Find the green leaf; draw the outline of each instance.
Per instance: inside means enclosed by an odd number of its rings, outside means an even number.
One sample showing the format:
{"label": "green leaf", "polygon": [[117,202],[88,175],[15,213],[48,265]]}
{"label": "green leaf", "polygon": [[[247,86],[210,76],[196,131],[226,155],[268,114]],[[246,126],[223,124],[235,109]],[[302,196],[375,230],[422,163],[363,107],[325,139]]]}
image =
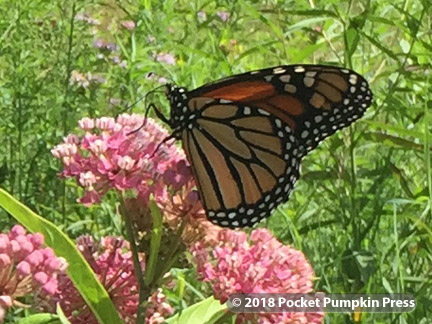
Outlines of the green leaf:
{"label": "green leaf", "polygon": [[63,311],[60,305],[61,304],[57,304],[57,309],[56,307],[57,314],[59,319],[62,324],[71,324],[68,320]]}
{"label": "green leaf", "polygon": [[61,324],[61,323],[57,315],[48,313],[40,313],[42,314],[37,314],[31,315],[21,319],[16,323],[18,324]]}
{"label": "green leaf", "polygon": [[394,136],[388,134],[375,132],[369,132],[371,133],[366,133],[363,135],[365,139],[379,143],[381,143],[384,145],[392,147],[402,148],[406,149],[411,150],[423,151],[424,147],[424,146],[413,141],[408,140],[400,137]]}
{"label": "green leaf", "polygon": [[184,310],[181,314],[177,314],[165,321],[169,324],[210,324],[215,323],[221,318],[227,314],[227,306],[224,304],[221,305],[219,301],[214,299],[212,296],[191,306]]}
{"label": "green leaf", "polygon": [[403,126],[394,125],[372,120],[363,120],[362,122],[367,124],[371,126],[371,129],[385,129],[383,130],[394,132],[401,136],[409,136],[415,138],[416,138],[421,142],[425,141],[424,140],[424,133],[416,130],[410,130]]}
{"label": "green leaf", "polygon": [[29,231],[43,233],[46,245],[51,247],[55,252],[57,256],[65,258],[69,265],[67,270],[70,278],[78,290],[101,324],[123,324],[108,294],[86,261],[76,247],[73,241],[55,225],[32,211],[27,207],[19,202],[4,190],[0,188],[0,206],[6,210],[9,214],[26,227]]}
{"label": "green leaf", "polygon": [[361,31],[359,31],[360,34],[366,38],[374,45],[380,49],[381,51],[385,53],[394,60],[397,61],[398,61],[398,56],[390,50],[384,45],[383,44],[381,40],[378,40]]}

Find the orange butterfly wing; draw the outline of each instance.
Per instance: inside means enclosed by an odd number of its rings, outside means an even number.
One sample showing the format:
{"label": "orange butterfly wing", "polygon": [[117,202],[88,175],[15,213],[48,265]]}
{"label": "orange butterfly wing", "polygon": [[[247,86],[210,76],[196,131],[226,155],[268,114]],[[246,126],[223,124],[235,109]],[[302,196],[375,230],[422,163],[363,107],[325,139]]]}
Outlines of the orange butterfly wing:
{"label": "orange butterfly wing", "polygon": [[237,227],[250,226],[271,214],[272,210],[281,202],[286,201],[299,175],[300,160],[321,141],[339,129],[346,127],[362,116],[372,101],[372,94],[365,79],[354,71],[336,67],[317,65],[292,65],[271,68],[237,75],[208,84],[189,92],[185,88],[169,87],[168,95],[171,105],[171,118],[169,122],[176,138],[180,138],[195,176],[203,205],[211,222],[226,227]]}
{"label": "orange butterfly wing", "polygon": [[317,65],[294,65],[290,66],[281,66],[242,74],[217,81],[203,86],[191,92],[191,96],[207,97],[245,103],[263,109],[276,116],[292,129],[302,148],[309,151],[316,147],[318,143],[339,129],[346,127],[361,117],[372,102],[372,94],[366,81],[362,76],[351,70],[336,67]]}

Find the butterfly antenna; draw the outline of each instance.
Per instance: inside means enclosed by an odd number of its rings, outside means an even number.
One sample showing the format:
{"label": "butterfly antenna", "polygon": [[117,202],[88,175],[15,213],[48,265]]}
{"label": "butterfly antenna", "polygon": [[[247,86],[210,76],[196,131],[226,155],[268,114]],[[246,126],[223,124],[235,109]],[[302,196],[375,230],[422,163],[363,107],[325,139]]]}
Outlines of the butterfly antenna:
{"label": "butterfly antenna", "polygon": [[125,111],[139,102],[144,99],[144,105],[146,108],[143,122],[141,126],[134,130],[128,133],[127,135],[130,135],[137,132],[138,131],[146,125],[148,115],[151,108],[157,109],[156,108],[154,104],[151,104],[147,106],[147,100],[148,96],[156,92],[162,92],[158,90],[161,88],[166,86],[164,84],[153,89],[140,98],[135,102],[127,107],[123,112]]}

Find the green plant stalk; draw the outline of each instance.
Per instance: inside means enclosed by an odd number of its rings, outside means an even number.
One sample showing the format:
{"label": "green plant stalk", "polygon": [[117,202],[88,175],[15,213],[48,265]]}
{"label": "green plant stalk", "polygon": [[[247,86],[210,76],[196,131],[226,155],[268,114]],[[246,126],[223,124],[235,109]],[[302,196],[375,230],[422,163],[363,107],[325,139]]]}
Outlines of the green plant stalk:
{"label": "green plant stalk", "polygon": [[145,279],[144,280],[146,285],[150,286],[153,281],[157,264],[159,253],[160,245],[162,234],[162,217],[161,213],[154,200],[150,200],[150,209],[153,220],[153,228],[151,236],[150,247],[149,255],[147,260],[146,267]]}
{"label": "green plant stalk", "polygon": [[[64,100],[62,106],[63,114],[62,112],[63,117],[62,121],[63,135],[66,136],[68,130],[67,128],[68,112],[70,108],[69,101],[68,103],[69,98],[70,80],[72,69],[72,56],[73,44],[74,30],[74,26],[76,11],[76,4],[74,0],[72,3],[72,10],[70,18],[70,29],[68,37],[67,62],[66,60],[66,74],[64,82]],[[66,222],[66,199],[67,189],[65,180],[62,180],[62,210],[63,222]]]}
{"label": "green plant stalk", "polygon": [[137,317],[137,323],[141,323],[145,317],[145,305],[144,301],[146,301],[145,295],[149,295],[149,293],[145,293],[147,289],[144,279],[144,277],[140,262],[136,243],[133,231],[132,221],[130,217],[127,209],[124,203],[124,196],[122,198],[119,209],[120,213],[123,217],[125,222],[127,232],[128,240],[130,244],[133,259],[135,276],[136,275],[139,287],[139,305]]}

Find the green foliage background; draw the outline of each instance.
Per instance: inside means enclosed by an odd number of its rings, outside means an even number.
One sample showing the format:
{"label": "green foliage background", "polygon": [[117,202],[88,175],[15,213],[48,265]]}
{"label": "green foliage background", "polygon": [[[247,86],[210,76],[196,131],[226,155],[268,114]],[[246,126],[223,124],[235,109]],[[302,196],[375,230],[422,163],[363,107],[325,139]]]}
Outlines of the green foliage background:
{"label": "green foliage background", "polygon": [[[262,226],[269,227],[281,241],[304,251],[316,271],[315,290],[336,293],[413,293],[417,299],[417,310],[408,314],[362,314],[360,323],[430,323],[432,315],[432,238],[431,105],[432,9],[429,0],[336,1],[332,0],[255,1],[251,0],[227,1],[113,1],[68,1],[0,0],[0,185],[36,211],[62,227],[71,237],[90,232],[97,236],[123,233],[113,198],[107,197],[102,204],[88,209],[75,202],[80,193],[72,182],[65,183],[56,175],[62,168],[50,155],[50,149],[77,126],[77,121],[83,117],[114,116],[159,84],[157,79],[164,77],[191,89],[211,80],[241,72],[282,64],[305,63],[328,63],[352,68],[368,79],[375,96],[374,104],[361,121],[325,141],[303,161],[302,176],[289,202],[283,206]],[[194,270],[178,269],[174,272],[184,283],[168,295],[178,310],[209,295],[209,289],[196,282]],[[84,87],[69,82],[75,72],[104,77]],[[355,323],[355,318],[347,314],[328,314],[326,323]],[[164,52],[174,54],[178,61],[172,65],[156,61],[155,54]],[[113,52],[93,46],[98,38],[117,44],[118,50]],[[100,24],[95,26],[73,18],[79,13],[85,13],[99,20]],[[168,104],[163,97],[154,96],[151,100],[168,113]],[[121,27],[120,21],[133,20],[137,26],[133,32]],[[11,227],[11,220],[2,212],[0,220],[1,229]],[[222,10],[230,14],[226,23],[216,14]],[[145,107],[140,101],[131,110],[142,113]],[[208,18],[202,22],[197,14],[204,11]]]}

